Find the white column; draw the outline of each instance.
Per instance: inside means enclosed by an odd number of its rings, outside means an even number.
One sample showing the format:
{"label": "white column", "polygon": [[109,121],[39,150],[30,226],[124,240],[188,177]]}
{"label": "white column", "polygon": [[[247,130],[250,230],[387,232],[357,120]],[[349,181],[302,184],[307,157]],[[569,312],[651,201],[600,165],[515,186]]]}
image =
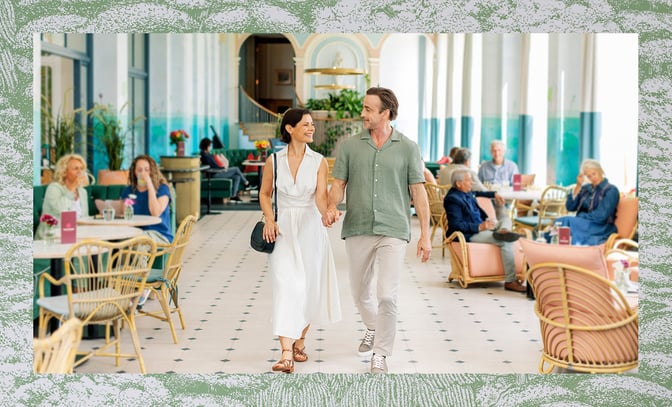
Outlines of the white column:
{"label": "white column", "polygon": [[380,58],[375,58],[371,57],[367,59],[369,67],[367,71],[368,71],[370,82],[370,87],[375,87],[379,85],[380,79]]}

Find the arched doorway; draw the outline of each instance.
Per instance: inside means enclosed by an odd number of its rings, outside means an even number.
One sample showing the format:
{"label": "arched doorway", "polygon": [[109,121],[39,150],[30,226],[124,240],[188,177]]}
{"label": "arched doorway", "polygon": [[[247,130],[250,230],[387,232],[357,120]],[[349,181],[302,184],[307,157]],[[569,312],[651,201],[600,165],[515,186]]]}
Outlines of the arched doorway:
{"label": "arched doorway", "polygon": [[289,40],[283,34],[251,34],[243,43],[239,51],[240,62],[239,67],[239,83],[248,95],[264,107],[274,113],[281,113],[296,104],[295,81],[296,76],[294,65],[295,50]]}

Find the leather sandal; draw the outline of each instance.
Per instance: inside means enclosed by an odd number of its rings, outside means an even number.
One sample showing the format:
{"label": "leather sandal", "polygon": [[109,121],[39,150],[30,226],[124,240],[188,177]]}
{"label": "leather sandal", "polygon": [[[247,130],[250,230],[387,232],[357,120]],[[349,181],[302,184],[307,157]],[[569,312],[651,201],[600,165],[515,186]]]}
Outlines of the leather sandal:
{"label": "leather sandal", "polygon": [[284,356],[285,352],[292,352],[292,349],[282,349],[282,358],[272,366],[272,371],[288,373],[293,373],[294,369],[294,361],[291,359],[285,359]]}
{"label": "leather sandal", "polygon": [[[293,356],[293,360],[297,362],[304,362],[308,360],[308,356],[305,352],[305,345],[300,349],[296,346],[296,342],[294,342],[292,346]],[[301,340],[306,340],[302,336]]]}

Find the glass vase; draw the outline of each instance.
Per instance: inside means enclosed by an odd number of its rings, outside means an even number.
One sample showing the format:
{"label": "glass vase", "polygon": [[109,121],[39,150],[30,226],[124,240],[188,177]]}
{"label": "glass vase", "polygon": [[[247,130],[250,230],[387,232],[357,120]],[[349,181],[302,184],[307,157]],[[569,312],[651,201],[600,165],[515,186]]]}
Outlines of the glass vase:
{"label": "glass vase", "polygon": [[55,232],[52,227],[48,228],[45,234],[45,238],[44,238],[46,246],[47,245],[53,245],[55,242]]}
{"label": "glass vase", "polygon": [[134,214],[134,210],[132,205],[129,205],[125,207],[124,212],[124,219],[126,220],[130,220],[133,218]]}

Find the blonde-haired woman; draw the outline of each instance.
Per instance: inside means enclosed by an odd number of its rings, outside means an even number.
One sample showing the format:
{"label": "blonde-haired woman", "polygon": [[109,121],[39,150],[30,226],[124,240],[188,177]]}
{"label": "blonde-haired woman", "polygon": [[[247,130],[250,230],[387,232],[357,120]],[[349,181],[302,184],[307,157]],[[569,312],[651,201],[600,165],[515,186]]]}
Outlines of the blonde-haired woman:
{"label": "blonde-haired woman", "polygon": [[573,245],[598,245],[605,242],[611,233],[615,233],[617,229],[614,223],[616,210],[620,197],[617,187],[609,183],[599,162],[592,159],[585,159],[581,165],[581,170],[577,176],[575,188],[568,194],[565,207],[569,212],[576,211],[576,216],[566,216],[555,219],[563,226],[569,226]]}
{"label": "blonde-haired woman", "polygon": [[[87,177],[85,172],[87,167],[84,158],[76,154],[68,154],[61,157],[57,162],[54,177],[54,181],[47,187],[44,198],[42,209],[42,214],[49,214],[55,217],[60,223],[61,219],[61,212],[65,210],[75,210],[78,218],[82,216],[88,216],[89,212],[88,205],[88,196],[84,187]],[[47,226],[41,222],[35,233],[35,239],[44,239]]]}

